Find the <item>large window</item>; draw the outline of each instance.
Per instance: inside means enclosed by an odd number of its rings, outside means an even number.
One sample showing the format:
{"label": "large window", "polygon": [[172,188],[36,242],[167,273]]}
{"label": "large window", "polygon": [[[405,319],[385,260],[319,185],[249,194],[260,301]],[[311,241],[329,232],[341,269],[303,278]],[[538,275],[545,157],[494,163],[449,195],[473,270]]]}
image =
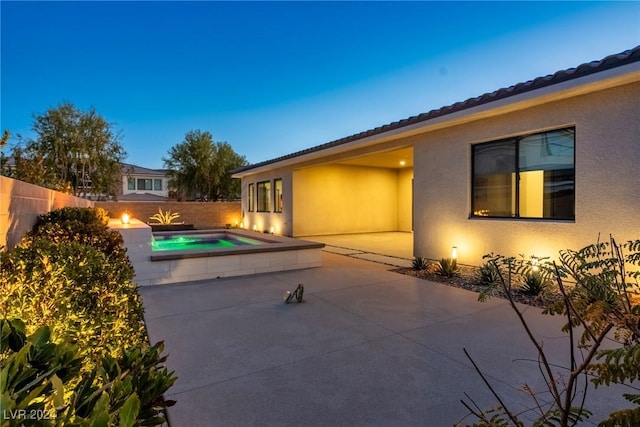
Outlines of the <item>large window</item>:
{"label": "large window", "polygon": [[249,212],[253,212],[254,210],[255,196],[255,188],[254,184],[249,184],[248,187],[248,210]]}
{"label": "large window", "polygon": [[282,211],[283,204],[282,193],[282,179],[275,179],[274,182],[274,212],[279,213],[283,212]]}
{"label": "large window", "polygon": [[257,212],[270,212],[271,210],[270,206],[271,194],[271,182],[269,181],[257,182]]}
{"label": "large window", "polygon": [[162,179],[154,179],[154,191],[162,191]]}
{"label": "large window", "polygon": [[472,147],[473,168],[472,187],[472,217],[540,218],[549,219],[575,219],[575,192],[574,147],[575,129],[570,128],[485,143],[477,144]]}
{"label": "large window", "polygon": [[137,189],[140,190],[151,190],[153,189],[152,184],[153,180],[151,179],[137,179]]}
{"label": "large window", "polygon": [[135,190],[135,179],[133,178],[128,178],[127,181],[127,186],[128,190]]}

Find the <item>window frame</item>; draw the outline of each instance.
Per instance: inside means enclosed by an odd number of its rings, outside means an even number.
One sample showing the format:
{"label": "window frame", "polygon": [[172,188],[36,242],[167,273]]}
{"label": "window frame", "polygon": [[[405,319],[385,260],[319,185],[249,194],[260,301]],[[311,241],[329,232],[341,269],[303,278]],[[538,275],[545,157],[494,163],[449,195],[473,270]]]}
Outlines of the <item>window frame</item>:
{"label": "window frame", "polygon": [[[282,178],[277,178],[273,180],[273,213],[282,213],[283,203],[283,189]],[[280,192],[278,199],[278,183]]]}
{"label": "window frame", "polygon": [[[256,212],[271,212],[271,203],[272,195],[271,184],[271,180],[263,180],[265,181],[260,181],[256,183]],[[265,188],[265,193],[269,193],[264,195],[264,198],[261,198],[260,193],[261,195],[261,183]],[[265,202],[265,206],[261,206],[261,201]]]}
{"label": "window frame", "polygon": [[248,185],[248,189],[247,193],[248,197],[248,211],[250,212],[254,212],[255,206],[255,187],[254,183],[249,183]]}
{"label": "window frame", "polygon": [[[471,144],[471,210],[469,214],[469,219],[499,219],[549,221],[559,222],[560,221],[575,222],[576,211],[576,130],[575,125],[541,131],[532,132],[511,137]],[[520,177],[521,173],[526,171],[521,169],[520,159],[521,141],[528,137],[570,130],[573,134],[573,153],[572,164],[573,202],[572,217],[533,217],[520,215],[520,202],[521,198]],[[488,215],[478,215],[476,207],[476,148],[491,144],[497,144],[507,142],[512,142],[515,146],[514,154],[515,158],[514,177],[514,197],[513,201],[515,210],[514,214],[510,216]],[[543,169],[544,172],[550,169]]]}
{"label": "window frame", "polygon": [[[136,180],[136,184],[137,190],[149,191],[153,191],[153,179],[145,178],[139,178]],[[140,185],[141,180],[144,183],[142,187],[142,189]],[[150,185],[149,189],[148,187],[147,189],[147,181]]]}

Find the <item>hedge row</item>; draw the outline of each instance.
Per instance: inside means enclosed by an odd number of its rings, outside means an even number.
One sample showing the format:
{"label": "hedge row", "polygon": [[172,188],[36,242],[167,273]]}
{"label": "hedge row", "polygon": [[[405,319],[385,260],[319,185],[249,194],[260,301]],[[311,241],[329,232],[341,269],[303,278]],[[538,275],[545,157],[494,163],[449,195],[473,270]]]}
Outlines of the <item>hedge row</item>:
{"label": "hedge row", "polygon": [[163,367],[162,345],[149,346],[144,324],[142,303],[135,284],[132,280],[134,273],[120,234],[107,228],[107,213],[99,208],[64,208],[39,217],[34,227],[13,251],[0,253],[0,309],[3,314],[0,388],[2,392],[2,425],[29,425],[22,416],[30,413],[20,411],[29,408],[38,416],[33,425],[135,425],[154,425],[163,423],[163,407],[167,405],[161,397],[177,378]]}

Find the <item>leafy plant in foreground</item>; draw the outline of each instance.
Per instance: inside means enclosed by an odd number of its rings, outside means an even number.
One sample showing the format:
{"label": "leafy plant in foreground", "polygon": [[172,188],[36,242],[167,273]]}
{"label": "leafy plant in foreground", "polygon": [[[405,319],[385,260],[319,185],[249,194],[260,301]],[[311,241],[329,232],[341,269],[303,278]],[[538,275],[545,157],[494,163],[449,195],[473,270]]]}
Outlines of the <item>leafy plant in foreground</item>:
{"label": "leafy plant in foreground", "polygon": [[[640,395],[633,383],[640,380],[640,336],[640,240],[630,241],[620,245],[611,237],[608,242],[599,242],[577,251],[569,250],[561,251],[559,264],[554,263],[534,264],[543,272],[552,271],[561,298],[545,309],[544,314],[563,315],[567,321],[563,329],[569,337],[567,350],[570,364],[563,370],[550,362],[541,342],[533,333],[514,299],[512,282],[521,274],[527,274],[529,267],[526,261],[491,254],[487,256],[499,273],[501,287],[529,339],[536,349],[540,372],[551,398],[542,403],[526,384],[524,388],[533,400],[538,417],[533,426],[571,426],[588,419],[592,414],[584,406],[589,382],[597,388],[615,383],[628,385],[633,392],[622,395],[635,407],[612,412],[599,426],[637,426],[640,421]],[[471,403],[463,401],[463,405],[480,421],[474,425],[524,425],[517,414],[509,409],[465,349],[466,354],[500,406],[490,411],[483,411],[467,396]],[[603,341],[615,338],[616,348],[602,349]],[[572,280],[575,284],[572,288],[565,285],[566,280]],[[479,298],[487,298],[490,294],[484,293]]]}

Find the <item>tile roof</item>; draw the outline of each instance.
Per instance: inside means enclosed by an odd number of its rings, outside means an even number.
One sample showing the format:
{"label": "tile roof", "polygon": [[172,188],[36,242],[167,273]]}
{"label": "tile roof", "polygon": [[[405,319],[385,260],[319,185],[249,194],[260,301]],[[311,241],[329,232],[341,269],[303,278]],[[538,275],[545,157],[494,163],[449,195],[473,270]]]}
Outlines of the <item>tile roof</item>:
{"label": "tile roof", "polygon": [[576,67],[559,71],[555,73],[517,84],[446,106],[424,113],[355,134],[336,140],[272,159],[233,170],[232,174],[239,173],[260,167],[351,142],[407,126],[437,118],[509,97],[593,74],[640,61],[640,45],[633,48],[617,54],[610,55],[602,59],[582,64]]}
{"label": "tile roof", "polygon": [[151,169],[131,164],[125,163],[121,163],[121,166],[123,174],[140,175],[165,175],[167,170],[161,169]]}

